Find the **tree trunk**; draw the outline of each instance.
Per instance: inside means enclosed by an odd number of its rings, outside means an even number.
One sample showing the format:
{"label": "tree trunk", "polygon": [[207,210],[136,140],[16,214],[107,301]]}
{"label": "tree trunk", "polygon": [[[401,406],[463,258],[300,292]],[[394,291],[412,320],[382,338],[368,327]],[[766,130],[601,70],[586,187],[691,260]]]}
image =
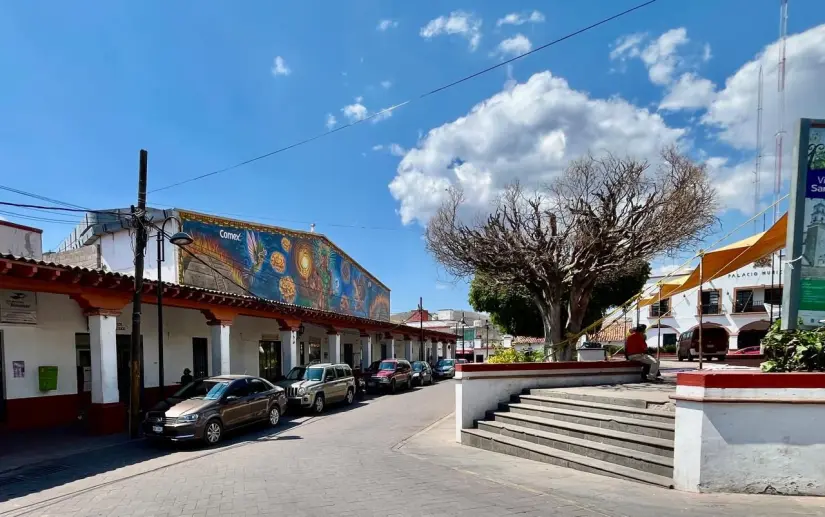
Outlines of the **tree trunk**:
{"label": "tree trunk", "polygon": [[[582,331],[582,323],[585,317],[592,293],[593,288],[589,285],[579,286],[581,285],[575,285],[571,288],[568,309],[568,319],[566,327],[566,334],[571,337],[576,336]],[[571,343],[568,343],[564,350],[565,356],[570,358],[564,360],[573,360],[573,355],[576,345],[575,341]]]}
{"label": "tree trunk", "polygon": [[561,316],[562,310],[560,301],[556,300],[551,300],[550,297],[539,295],[534,295],[535,302],[540,311],[544,328],[545,345],[551,347],[553,361],[559,360],[556,351],[555,345],[561,342],[562,338],[562,325]]}

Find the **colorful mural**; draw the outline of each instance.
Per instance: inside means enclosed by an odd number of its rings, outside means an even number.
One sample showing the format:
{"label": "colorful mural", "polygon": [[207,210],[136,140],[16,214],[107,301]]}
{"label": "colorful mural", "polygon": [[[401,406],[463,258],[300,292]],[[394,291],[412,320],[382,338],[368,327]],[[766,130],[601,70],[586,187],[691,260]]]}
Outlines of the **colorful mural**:
{"label": "colorful mural", "polygon": [[390,302],[390,291],[356,264],[344,253],[321,236],[180,211],[183,230],[191,235],[195,241],[186,248],[203,261],[197,260],[186,252],[180,253],[180,283],[241,294],[251,292],[260,297],[291,304],[381,320],[389,320]]}

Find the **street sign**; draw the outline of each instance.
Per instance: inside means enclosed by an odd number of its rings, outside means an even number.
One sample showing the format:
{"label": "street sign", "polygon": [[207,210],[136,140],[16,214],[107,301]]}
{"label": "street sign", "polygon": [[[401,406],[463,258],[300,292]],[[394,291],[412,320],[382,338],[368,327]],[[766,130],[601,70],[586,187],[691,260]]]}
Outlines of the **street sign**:
{"label": "street sign", "polygon": [[783,290],[782,329],[794,329],[800,324],[806,328],[821,326],[821,320],[825,320],[825,120],[801,119],[798,128],[798,142],[795,149],[797,169],[791,180],[790,203],[786,249],[791,253],[785,267],[785,285]]}

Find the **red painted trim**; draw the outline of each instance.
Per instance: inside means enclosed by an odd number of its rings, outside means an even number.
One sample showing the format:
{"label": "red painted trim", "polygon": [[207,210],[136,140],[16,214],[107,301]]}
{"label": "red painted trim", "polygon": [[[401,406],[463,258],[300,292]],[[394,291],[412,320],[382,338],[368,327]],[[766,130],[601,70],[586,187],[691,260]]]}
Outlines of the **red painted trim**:
{"label": "red painted trim", "polygon": [[506,379],[532,379],[546,377],[585,377],[592,378],[602,376],[611,376],[619,374],[634,375],[639,375],[641,372],[641,364],[636,365],[634,364],[626,367],[635,367],[636,371],[617,372],[613,371],[579,372],[565,372],[557,370],[551,370],[529,375],[487,375],[483,376],[463,375],[458,381],[473,380]]}
{"label": "red painted trim", "polygon": [[79,411],[79,396],[75,394],[6,399],[6,428],[11,429],[22,430],[55,427],[71,424],[77,422]]}
{"label": "red painted trim", "polygon": [[574,362],[569,362],[518,363],[493,364],[487,363],[469,363],[456,365],[456,371],[461,372],[503,372],[535,370],[544,371],[595,369],[616,369],[631,366],[636,366],[638,363],[627,361],[605,361],[583,362]]}
{"label": "red painted trim", "polygon": [[751,372],[729,372],[708,371],[704,372],[682,372],[677,374],[677,385],[707,388],[772,388],[776,389],[791,388],[816,388],[825,389],[825,373],[773,373]]}
{"label": "red painted trim", "polygon": [[14,228],[19,229],[25,231],[31,231],[42,235],[42,229],[40,229],[20,224],[8,221],[2,220],[4,221],[0,221],[0,225]]}
{"label": "red painted trim", "polygon": [[745,398],[731,398],[713,397],[691,396],[680,395],[676,394],[668,397],[673,400],[680,401],[706,403],[723,403],[728,404],[732,403],[739,404],[782,404],[805,405],[825,405],[825,399],[802,399],[780,398],[755,398],[751,399]]}

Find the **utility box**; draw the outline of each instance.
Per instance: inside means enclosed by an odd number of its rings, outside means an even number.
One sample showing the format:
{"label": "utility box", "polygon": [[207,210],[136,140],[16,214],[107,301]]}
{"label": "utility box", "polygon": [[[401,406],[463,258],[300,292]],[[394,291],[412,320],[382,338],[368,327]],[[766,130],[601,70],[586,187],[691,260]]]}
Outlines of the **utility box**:
{"label": "utility box", "polygon": [[38,371],[39,387],[40,391],[53,391],[57,390],[58,380],[58,366],[39,366]]}
{"label": "utility box", "polygon": [[601,343],[595,342],[586,342],[577,348],[577,357],[578,361],[583,362],[603,361],[606,359],[605,350]]}

